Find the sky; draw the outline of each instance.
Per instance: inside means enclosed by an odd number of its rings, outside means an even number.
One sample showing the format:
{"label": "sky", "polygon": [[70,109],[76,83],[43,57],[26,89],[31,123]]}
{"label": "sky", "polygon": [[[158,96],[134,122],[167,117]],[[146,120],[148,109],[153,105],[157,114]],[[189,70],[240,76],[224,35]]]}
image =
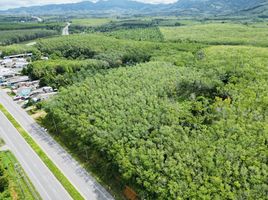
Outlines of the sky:
{"label": "sky", "polygon": [[[11,8],[22,7],[37,5],[53,4],[58,3],[74,3],[82,1],[83,0],[0,0],[0,10],[3,10]],[[149,3],[172,3],[178,0],[135,0],[138,1]]]}

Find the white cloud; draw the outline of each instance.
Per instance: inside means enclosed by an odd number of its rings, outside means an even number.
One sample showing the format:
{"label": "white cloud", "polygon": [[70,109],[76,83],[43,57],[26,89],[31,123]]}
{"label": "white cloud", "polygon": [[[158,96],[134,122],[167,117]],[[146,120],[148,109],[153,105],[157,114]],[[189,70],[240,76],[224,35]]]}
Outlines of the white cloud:
{"label": "white cloud", "polygon": [[73,3],[82,1],[80,0],[0,0],[0,9],[2,10],[10,8],[22,7],[33,6],[39,5],[52,4],[69,3]]}
{"label": "white cloud", "polygon": [[[69,3],[73,3],[83,1],[81,0],[0,0],[0,10],[4,10],[9,8],[24,7],[38,5],[52,4]],[[172,3],[178,1],[176,0],[135,0],[137,1],[149,3]]]}

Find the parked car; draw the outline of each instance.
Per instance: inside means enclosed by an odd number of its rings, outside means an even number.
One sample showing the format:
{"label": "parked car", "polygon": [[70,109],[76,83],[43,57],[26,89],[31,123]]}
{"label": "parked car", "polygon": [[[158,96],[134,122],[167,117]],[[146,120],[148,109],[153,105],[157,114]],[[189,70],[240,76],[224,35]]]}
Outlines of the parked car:
{"label": "parked car", "polygon": [[22,99],[22,97],[20,96],[16,96],[12,99],[15,101],[18,101]]}
{"label": "parked car", "polygon": [[30,99],[30,96],[25,96],[21,97],[21,100],[26,100]]}

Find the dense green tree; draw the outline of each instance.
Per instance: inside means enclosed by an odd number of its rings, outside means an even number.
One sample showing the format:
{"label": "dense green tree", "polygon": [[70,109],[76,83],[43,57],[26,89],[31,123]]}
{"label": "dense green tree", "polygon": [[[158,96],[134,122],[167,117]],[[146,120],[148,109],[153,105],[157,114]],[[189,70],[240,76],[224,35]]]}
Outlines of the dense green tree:
{"label": "dense green tree", "polygon": [[52,86],[53,88],[57,88],[71,84],[75,81],[76,83],[80,79],[81,82],[85,77],[95,73],[100,72],[104,70],[109,68],[109,64],[103,61],[95,60],[82,60],[78,61],[72,60],[62,60],[56,59],[58,60],[38,61],[31,63],[28,67],[23,69],[23,73],[26,75],[29,75],[32,80],[40,80],[40,86]]}
{"label": "dense green tree", "polygon": [[116,175],[120,174],[125,182],[135,187],[142,199],[265,199],[268,191],[267,182],[267,132],[267,118],[268,114],[267,105],[268,79],[267,72],[268,51],[264,48],[219,46],[204,49],[202,58],[197,55],[194,62],[190,61],[184,66],[176,66],[166,62],[151,62],[137,66],[114,69],[104,74],[97,74],[81,82],[61,91],[57,97],[46,105],[47,114],[45,122],[50,131],[58,134],[66,144],[76,148],[80,153],[90,148],[89,155],[97,151],[108,163],[112,163],[108,169]]}
{"label": "dense green tree", "polygon": [[5,173],[4,174],[4,169],[3,171],[1,164],[0,167],[0,199],[7,200],[11,200],[9,189],[8,190],[9,185],[8,180]]}
{"label": "dense green tree", "polygon": [[58,34],[58,31],[42,29],[31,29],[29,30],[16,30],[0,31],[0,44],[3,45],[8,45],[16,43],[21,43],[19,42],[27,41],[39,38],[50,36]]}

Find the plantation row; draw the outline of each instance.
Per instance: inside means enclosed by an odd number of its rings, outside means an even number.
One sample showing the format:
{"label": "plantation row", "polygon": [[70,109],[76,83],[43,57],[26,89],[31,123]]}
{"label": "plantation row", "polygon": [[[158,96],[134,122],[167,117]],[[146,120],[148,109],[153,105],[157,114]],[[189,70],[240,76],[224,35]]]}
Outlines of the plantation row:
{"label": "plantation row", "polygon": [[266,65],[268,60],[268,50],[260,48],[238,47],[219,47],[207,48],[196,54],[193,61],[189,60],[184,67],[179,67],[167,62],[152,62],[131,67],[113,69],[104,74],[97,74],[61,91],[57,97],[46,105],[47,116],[44,122],[50,131],[60,137],[65,144],[85,156],[88,151],[89,158],[96,162],[102,158],[107,164],[103,164],[101,170],[108,172],[116,177],[120,174],[125,183],[133,186],[138,193],[141,199],[208,199],[264,199],[267,193],[266,173],[268,169],[266,163],[267,147],[267,103],[268,73]]}
{"label": "plantation row", "polygon": [[58,34],[58,32],[53,30],[37,29],[34,29],[30,30],[22,30],[0,31],[0,44],[5,45],[14,44],[12,43],[17,43],[25,41],[32,40],[38,38],[50,36]]}
{"label": "plantation row", "polygon": [[38,29],[42,28],[50,30],[61,30],[63,28],[64,24],[62,23],[10,23],[4,22],[6,23],[0,22],[0,31],[9,30],[19,30],[17,31],[28,29]]}
{"label": "plantation row", "polygon": [[54,58],[64,57],[70,59],[97,59],[107,61],[111,66],[130,65],[137,63],[149,61],[151,57],[156,57],[160,56],[173,54],[184,51],[195,52],[199,50],[203,45],[198,44],[182,43],[179,44],[173,43],[142,42],[128,40],[118,39],[101,35],[91,34],[85,35],[73,35],[68,37],[64,37],[48,39],[41,40],[36,46],[41,52]]}
{"label": "plantation row", "polygon": [[141,41],[153,41],[160,42],[164,40],[163,36],[158,27],[155,27],[151,28],[142,28],[127,30],[120,30],[106,33],[106,35],[116,37],[114,38],[121,39],[127,39]]}

